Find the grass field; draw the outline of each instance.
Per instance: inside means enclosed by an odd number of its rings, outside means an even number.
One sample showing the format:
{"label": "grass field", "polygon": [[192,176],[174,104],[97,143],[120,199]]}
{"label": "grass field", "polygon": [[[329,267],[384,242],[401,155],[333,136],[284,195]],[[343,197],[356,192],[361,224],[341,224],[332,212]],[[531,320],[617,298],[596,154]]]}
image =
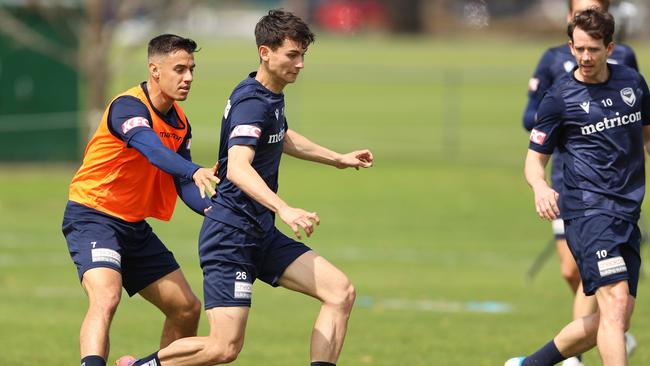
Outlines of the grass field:
{"label": "grass field", "polygon": [[[289,126],[319,142],[340,151],[368,147],[376,154],[376,167],[363,171],[343,171],[285,158],[281,170],[280,195],[292,205],[317,211],[323,222],[307,243],[346,272],[357,287],[358,295],[340,365],[501,365],[507,357],[528,353],[550,339],[570,318],[571,295],[560,276],[557,262],[553,256],[532,283],[525,282],[524,274],[550,237],[550,225],[535,218],[531,194],[523,179],[522,166],[528,140],[520,121],[528,78],[543,49],[556,41],[490,39],[439,41],[425,39],[364,37],[355,39],[320,38],[309,51],[307,65],[297,84],[286,89]],[[87,305],[59,227],[74,166],[10,166],[0,168],[0,365],[75,365],[78,361],[78,329]],[[319,304],[312,299],[257,283],[255,288],[245,347],[235,365],[307,365],[308,338]],[[219,119],[231,88],[257,66],[253,41],[202,41],[203,50],[196,55],[198,67],[190,99],[183,105],[192,123],[194,160],[209,166],[217,156]],[[128,299],[125,294],[112,328],[110,363],[124,353],[143,355],[156,350],[162,319],[159,312],[139,297]],[[156,232],[174,252],[199,297],[202,289],[196,246],[201,219],[180,203],[170,224],[150,220]],[[632,365],[650,365],[650,282],[642,277],[632,330],[641,345],[631,360]],[[111,89],[115,93],[146,77],[143,51],[133,56],[133,67],[119,70]],[[650,46],[634,43],[643,72],[650,69]],[[595,350],[586,355],[588,366],[601,363]],[[200,334],[207,334],[206,320],[202,318]]]}

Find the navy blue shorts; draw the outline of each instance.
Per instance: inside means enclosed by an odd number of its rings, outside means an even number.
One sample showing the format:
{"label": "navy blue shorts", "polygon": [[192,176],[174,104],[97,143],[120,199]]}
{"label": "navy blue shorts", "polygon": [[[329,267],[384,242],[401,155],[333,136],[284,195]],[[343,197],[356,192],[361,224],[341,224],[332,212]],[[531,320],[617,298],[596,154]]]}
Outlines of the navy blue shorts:
{"label": "navy blue shorts", "polygon": [[619,218],[601,214],[565,220],[565,227],[568,244],[576,260],[582,279],[585,295],[593,295],[600,286],[627,280],[631,296],[636,297],[641,260],[640,255],[640,230],[636,224]]}
{"label": "navy blue shorts", "polygon": [[276,287],[280,278],[288,266],[303,254],[311,250],[309,247],[286,236],[274,227],[262,236],[254,235],[243,230],[205,217],[199,237],[199,255],[204,277],[204,302],[206,310],[216,307],[239,306],[251,307],[252,285],[257,278],[268,284]]}
{"label": "navy blue shorts", "polygon": [[70,255],[77,268],[78,275],[81,281],[86,270],[99,267],[111,268],[121,273],[123,286],[131,297],[152,283],[179,268],[178,264],[173,255],[153,232],[151,227],[144,221],[131,223],[74,202],[69,201],[65,209],[62,230],[67,242]]}

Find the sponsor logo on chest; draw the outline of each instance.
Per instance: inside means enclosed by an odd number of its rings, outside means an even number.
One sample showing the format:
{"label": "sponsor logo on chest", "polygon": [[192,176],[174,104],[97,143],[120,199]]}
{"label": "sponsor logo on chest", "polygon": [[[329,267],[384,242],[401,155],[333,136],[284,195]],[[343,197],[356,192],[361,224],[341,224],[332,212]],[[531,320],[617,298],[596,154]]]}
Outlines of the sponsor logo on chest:
{"label": "sponsor logo on chest", "polygon": [[269,135],[269,139],[268,139],[267,143],[272,144],[277,143],[282,141],[285,135],[285,130],[283,129],[279,132],[275,134]]}
{"label": "sponsor logo on chest", "polygon": [[605,117],[602,121],[584,126],[580,127],[581,133],[583,135],[589,135],[606,130],[630,124],[641,121],[641,112],[637,111],[632,113],[621,116],[617,111],[615,118],[609,118]]}
{"label": "sponsor logo on chest", "polygon": [[180,136],[173,132],[160,131],[159,134],[161,138],[172,139],[176,141],[180,141],[182,140],[182,136]]}

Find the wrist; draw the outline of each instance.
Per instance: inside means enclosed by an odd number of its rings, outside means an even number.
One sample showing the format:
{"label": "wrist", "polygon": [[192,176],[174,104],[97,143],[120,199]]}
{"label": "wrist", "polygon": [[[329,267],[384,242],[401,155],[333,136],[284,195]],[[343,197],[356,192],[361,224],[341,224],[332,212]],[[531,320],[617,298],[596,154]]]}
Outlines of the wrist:
{"label": "wrist", "polygon": [[531,183],[530,185],[534,192],[542,189],[545,189],[550,188],[545,180],[539,180],[541,181],[536,181]]}
{"label": "wrist", "polygon": [[201,166],[192,163],[193,167],[192,165],[188,170],[189,175],[186,178],[190,180],[195,180],[194,177],[201,167]]}
{"label": "wrist", "polygon": [[281,215],[281,212],[289,208],[288,204],[281,200],[278,200],[280,201],[273,205],[273,211],[276,213]]}

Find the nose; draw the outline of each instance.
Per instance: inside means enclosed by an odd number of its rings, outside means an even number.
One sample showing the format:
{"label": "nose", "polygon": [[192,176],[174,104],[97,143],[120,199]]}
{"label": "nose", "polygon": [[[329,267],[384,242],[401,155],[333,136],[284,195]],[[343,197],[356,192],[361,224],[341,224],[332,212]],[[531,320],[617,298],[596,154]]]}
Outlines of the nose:
{"label": "nose", "polygon": [[187,70],[184,74],[183,76],[183,80],[187,83],[191,83],[193,80],[193,72],[192,70]]}
{"label": "nose", "polygon": [[297,64],[294,66],[299,69],[305,68],[304,67],[304,57],[299,57],[298,60]]}

